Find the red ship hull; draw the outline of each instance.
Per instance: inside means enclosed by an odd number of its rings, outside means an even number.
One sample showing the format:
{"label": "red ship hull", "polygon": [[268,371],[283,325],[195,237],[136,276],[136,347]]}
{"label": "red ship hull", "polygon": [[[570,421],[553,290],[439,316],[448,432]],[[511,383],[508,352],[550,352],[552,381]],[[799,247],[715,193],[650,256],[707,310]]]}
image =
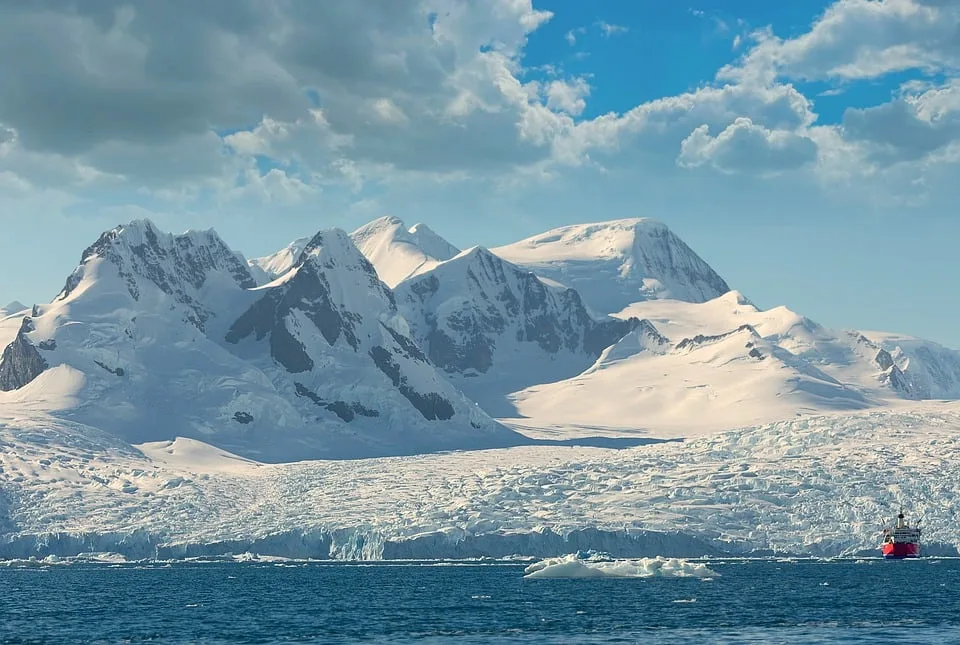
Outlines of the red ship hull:
{"label": "red ship hull", "polygon": [[916,558],[920,557],[919,544],[913,543],[886,543],[882,545],[882,553],[884,558],[889,559],[897,559]]}

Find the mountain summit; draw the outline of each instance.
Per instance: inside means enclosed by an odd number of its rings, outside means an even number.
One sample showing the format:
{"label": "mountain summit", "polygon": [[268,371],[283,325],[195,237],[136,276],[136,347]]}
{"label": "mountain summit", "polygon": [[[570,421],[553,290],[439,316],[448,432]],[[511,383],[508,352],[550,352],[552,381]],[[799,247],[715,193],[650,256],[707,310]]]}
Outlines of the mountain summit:
{"label": "mountain summit", "polygon": [[672,299],[697,303],[706,302],[729,291],[729,286],[718,274],[663,223],[653,219],[638,218],[560,227],[515,243],[491,249],[496,255],[552,281],[578,290],[586,303],[599,313],[615,314],[634,302],[655,299]]}
{"label": "mountain summit", "polygon": [[459,254],[459,250],[422,223],[408,228],[399,218],[387,216],[377,219],[357,229],[351,234],[351,238],[359,249],[375,267],[380,278],[392,288],[405,279],[428,270],[443,261],[448,260]]}
{"label": "mountain summit", "polygon": [[622,320],[606,316],[592,317],[575,290],[546,284],[532,273],[508,262],[481,247],[474,247],[401,282],[396,288],[398,307],[410,324],[413,335],[433,362],[448,374],[459,387],[493,414],[514,414],[504,407],[505,395],[521,388],[576,375],[594,362],[604,349],[615,343],[640,323],[637,319]]}
{"label": "mountain summit", "polygon": [[46,400],[46,411],[92,426],[130,443],[170,440],[180,436],[206,441],[240,455],[265,461],[355,457],[428,452],[441,449],[483,448],[521,443],[524,439],[495,422],[442,377],[420,350],[397,311],[394,296],[343,230],[321,231],[306,242],[287,272],[265,286],[257,287],[242,256],[231,251],[213,231],[166,235],[146,220],[109,230],[84,252],[80,264],[53,303],[36,306],[18,325],[0,358],[0,400],[11,390],[21,400]]}
{"label": "mountain summit", "polygon": [[24,305],[18,301],[13,301],[1,307],[0,308],[0,318],[18,313],[27,309],[26,305]]}

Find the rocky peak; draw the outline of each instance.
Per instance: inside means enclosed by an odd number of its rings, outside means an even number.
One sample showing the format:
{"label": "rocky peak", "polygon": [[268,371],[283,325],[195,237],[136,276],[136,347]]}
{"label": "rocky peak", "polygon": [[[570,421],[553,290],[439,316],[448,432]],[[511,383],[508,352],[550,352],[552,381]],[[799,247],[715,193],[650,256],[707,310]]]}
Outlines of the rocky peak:
{"label": "rocky peak", "polygon": [[398,307],[410,322],[415,335],[433,362],[449,373],[486,372],[496,363],[498,348],[529,344],[535,346],[548,357],[559,353],[578,354],[593,359],[637,325],[638,320],[594,319],[585,308],[579,294],[575,290],[548,286],[533,274],[502,259],[483,247],[473,247],[428,271],[404,281],[396,288]]}
{"label": "rocky peak", "polygon": [[264,290],[264,295],[235,322],[226,335],[226,341],[235,344],[252,334],[260,341],[269,334],[271,354],[290,374],[312,370],[314,362],[304,344],[295,338],[286,321],[299,313],[312,323],[331,347],[341,339],[355,351],[359,350],[361,336],[373,333],[368,329],[365,334],[362,326],[376,325],[376,320],[363,320],[362,311],[395,311],[394,295],[378,278],[373,266],[356,248],[347,234],[338,228],[319,232],[304,244],[293,266],[278,283]]}
{"label": "rocky peak", "polygon": [[101,260],[111,263],[123,281],[130,296],[136,301],[140,300],[143,279],[150,282],[187,309],[186,319],[203,331],[206,320],[213,314],[198,300],[197,293],[214,273],[224,275],[240,289],[249,289],[256,286],[244,259],[229,248],[212,229],[204,231],[191,231],[178,235],[161,233],[151,221],[144,219],[121,225],[103,233],[96,242],[83,252],[80,265],[70,276],[57,299],[66,300],[85,277],[89,263]]}
{"label": "rocky peak", "polygon": [[0,356],[0,391],[8,391],[18,389],[29,383],[49,366],[38,350],[26,336],[35,329],[31,317],[24,317],[19,330],[14,340],[5,348]]}

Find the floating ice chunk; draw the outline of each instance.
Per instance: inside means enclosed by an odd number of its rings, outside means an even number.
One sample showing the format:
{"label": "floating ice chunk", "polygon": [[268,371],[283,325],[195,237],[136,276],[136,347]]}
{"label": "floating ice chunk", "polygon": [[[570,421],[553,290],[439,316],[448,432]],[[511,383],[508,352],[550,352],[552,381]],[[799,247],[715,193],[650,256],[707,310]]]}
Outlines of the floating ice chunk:
{"label": "floating ice chunk", "polygon": [[676,558],[655,557],[630,560],[609,560],[592,557],[580,559],[579,554],[570,554],[559,557],[546,559],[528,566],[524,573],[526,578],[579,578],[602,577],[640,578],[657,577],[691,577],[702,578],[715,577],[719,575],[702,564]]}

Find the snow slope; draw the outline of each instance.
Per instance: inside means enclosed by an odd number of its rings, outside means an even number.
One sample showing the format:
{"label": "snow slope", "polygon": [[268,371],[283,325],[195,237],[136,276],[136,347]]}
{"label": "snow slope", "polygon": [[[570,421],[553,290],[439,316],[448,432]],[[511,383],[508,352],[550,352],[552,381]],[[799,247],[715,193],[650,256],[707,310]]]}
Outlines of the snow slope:
{"label": "snow slope", "polygon": [[0,313],[0,347],[5,347],[14,340],[20,328],[23,318],[28,312],[25,308],[14,312],[4,313]]}
{"label": "snow slope", "polygon": [[505,422],[531,435],[552,437],[561,434],[638,434],[660,437],[690,436],[809,414],[858,410],[869,406],[898,405],[905,399],[960,398],[960,353],[926,341],[880,334],[830,330],[782,306],[762,311],[737,292],[733,290],[704,304],[665,299],[636,302],[616,314],[620,318],[643,318],[670,341],[651,345],[634,334],[623,339],[583,373],[563,381],[532,386],[510,396],[519,415]]}
{"label": "snow slope", "polygon": [[311,237],[303,237],[295,240],[276,253],[264,257],[252,259],[248,261],[252,273],[258,284],[263,285],[281,276],[292,268],[311,239]]}
{"label": "snow slope", "polygon": [[[293,557],[348,558],[503,557],[514,553],[545,558],[592,548],[619,558],[663,556],[684,557],[771,549],[781,553],[834,555],[876,551],[882,527],[902,501],[913,518],[924,517],[924,553],[944,553],[942,545],[960,546],[960,469],[960,406],[926,401],[898,411],[885,410],[797,419],[734,431],[681,443],[662,443],[623,450],[540,446],[407,457],[262,465],[210,451],[200,456],[181,440],[136,451],[108,434],[61,419],[26,416],[6,405],[0,411],[0,558],[115,550],[133,557],[173,557],[250,552]],[[160,461],[147,457],[173,451]]]}
{"label": "snow slope", "polygon": [[492,249],[495,254],[550,280],[578,290],[587,304],[600,313],[612,314],[639,300],[667,298],[692,302],[704,302],[725,293],[729,288],[722,278],[662,223],[654,219],[638,218],[561,227],[512,244]]}
{"label": "snow slope", "polygon": [[775,343],[839,380],[877,398],[896,397],[910,399],[960,398],[960,353],[926,340],[880,332],[842,331],[829,329],[783,306],[761,310],[735,290],[708,303],[694,304],[670,301],[652,301],[636,303],[615,314],[622,318],[644,316],[667,335],[676,338],[690,337],[697,334],[714,333],[744,324],[751,324],[763,338]]}
{"label": "snow slope", "polygon": [[[350,236],[356,246],[374,266],[380,279],[392,288],[404,279],[428,269],[440,262],[452,258],[460,251],[423,224],[417,224],[408,228],[399,218],[387,216],[377,219],[355,230]],[[250,265],[262,283],[275,279],[291,269],[310,240],[309,236],[295,240],[283,249],[271,255],[251,260]]]}
{"label": "snow slope", "polygon": [[397,217],[383,217],[369,223],[353,232],[351,238],[360,250],[375,267],[380,278],[392,288],[405,279],[430,269],[438,263],[456,256],[460,251],[423,224],[416,224],[409,228]]}
{"label": "snow slope", "polygon": [[432,362],[445,371],[452,381],[491,414],[510,414],[504,398],[506,394],[534,384],[554,381],[578,374],[594,362],[601,352],[640,324],[638,320],[621,320],[609,317],[593,318],[584,306],[578,293],[571,289],[546,285],[533,274],[501,259],[482,247],[474,247],[401,282],[396,288],[397,307],[410,324],[412,333]]}
{"label": "snow slope", "polygon": [[524,440],[491,420],[446,381],[422,356],[397,313],[392,295],[343,231],[320,232],[307,243],[293,268],[269,285],[257,287],[242,257],[231,251],[212,231],[165,235],[150,222],[140,221],[108,231],[84,253],[81,263],[53,303],[37,306],[36,314],[24,318],[0,358],[0,406],[27,401],[64,418],[103,430],[134,444],[189,436],[259,460],[282,461],[315,457],[349,457],[509,445]]}
{"label": "snow slope", "polygon": [[746,325],[724,334],[689,338],[673,343],[652,343],[639,329],[603,353],[594,365],[578,376],[560,382],[533,386],[510,396],[522,417],[515,422],[529,432],[534,427],[548,435],[580,428],[591,428],[608,433],[613,429],[659,437],[685,437],[830,410],[859,410],[871,404],[861,392],[847,387],[815,367],[761,337],[755,329]]}

